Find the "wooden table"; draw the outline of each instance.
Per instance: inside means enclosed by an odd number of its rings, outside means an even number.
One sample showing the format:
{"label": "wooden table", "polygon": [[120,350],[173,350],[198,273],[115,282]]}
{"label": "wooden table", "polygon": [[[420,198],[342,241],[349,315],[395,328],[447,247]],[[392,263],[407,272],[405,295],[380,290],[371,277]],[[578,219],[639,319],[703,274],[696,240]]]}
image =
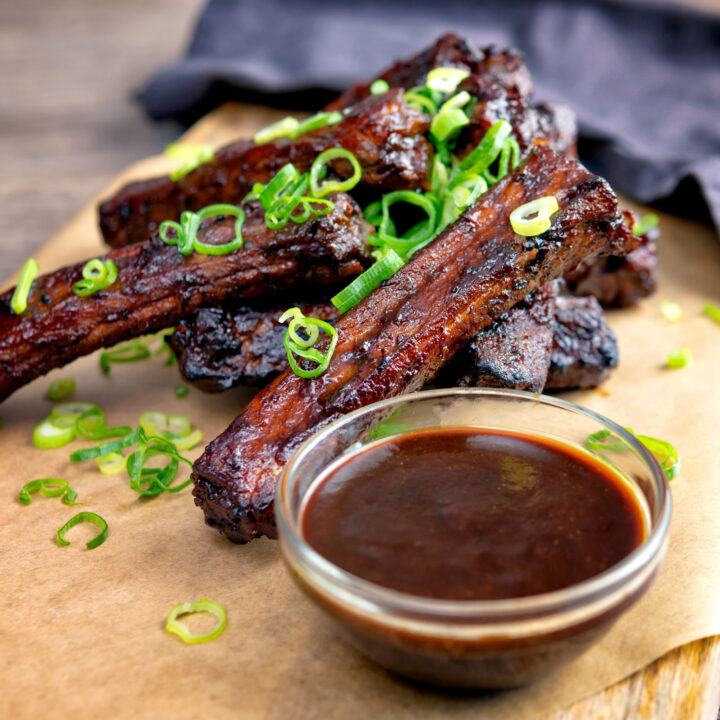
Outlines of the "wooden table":
{"label": "wooden table", "polygon": [[[202,3],[198,0],[126,0],[122,3],[94,3],[89,0],[64,0],[63,4],[40,0],[0,3],[0,93],[5,101],[0,108],[0,150],[4,171],[0,179],[0,195],[5,215],[0,277],[9,275],[70,216],[125,165],[138,158],[157,152],[179,132],[174,124],[150,125],[128,98],[152,69],[180,53],[192,20]],[[648,720],[715,719],[720,695],[720,639],[710,638],[679,647],[643,670],[603,692],[548,716],[544,720],[591,720],[597,718],[643,718]],[[234,110],[242,124],[264,123],[276,116],[276,110],[246,107]],[[711,8],[709,0],[698,0],[698,4]]]}

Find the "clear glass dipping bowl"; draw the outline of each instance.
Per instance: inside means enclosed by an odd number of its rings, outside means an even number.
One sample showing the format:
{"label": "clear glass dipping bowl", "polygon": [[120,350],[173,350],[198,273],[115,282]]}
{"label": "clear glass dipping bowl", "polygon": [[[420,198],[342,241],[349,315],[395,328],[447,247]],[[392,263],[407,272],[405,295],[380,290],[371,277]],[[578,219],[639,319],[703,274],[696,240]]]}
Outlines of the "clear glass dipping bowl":
{"label": "clear glass dipping bowl", "polygon": [[[293,579],[327,614],[356,648],[388,670],[421,682],[450,687],[493,688],[516,686],[536,679],[583,652],[609,629],[612,623],[644,594],[660,569],[666,550],[672,500],[666,478],[654,456],[622,427],[592,411],[556,398],[509,390],[457,389],[424,391],[387,400],[357,410],[319,431],[300,448],[285,468],[277,490],[275,508],[281,551]],[[481,601],[449,601],[412,596],[368,582],[337,567],[313,550],[300,535],[298,522],[303,498],[315,479],[332,463],[368,443],[370,430],[385,419],[401,431],[440,427],[496,428],[552,438],[582,448],[589,435],[605,429],[624,440],[625,449],[607,450],[601,453],[629,483],[645,507],[648,534],[642,544],[620,562],[598,576],[558,591],[516,599]]]}

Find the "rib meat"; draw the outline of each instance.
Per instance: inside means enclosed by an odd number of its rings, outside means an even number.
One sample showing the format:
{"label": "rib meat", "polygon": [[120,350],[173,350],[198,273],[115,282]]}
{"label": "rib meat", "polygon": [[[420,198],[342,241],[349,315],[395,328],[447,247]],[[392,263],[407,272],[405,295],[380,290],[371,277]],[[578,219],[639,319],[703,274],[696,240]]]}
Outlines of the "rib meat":
{"label": "rib meat", "polygon": [[579,298],[558,296],[554,313],[551,361],[545,390],[560,390],[596,387],[606,380],[611,369],[618,365],[618,352],[615,334],[608,327],[601,306],[594,297]]}
{"label": "rib meat", "polygon": [[585,296],[594,296],[606,307],[628,307],[654,292],[657,280],[657,253],[654,240],[658,233],[641,236],[637,248],[623,257],[607,257],[584,263],[568,275],[567,279],[570,290],[575,294]]}
{"label": "rib meat", "polygon": [[[492,46],[480,49],[467,40],[452,33],[445,33],[431,47],[408,59],[400,60],[377,77],[386,81],[390,87],[408,89],[424,83],[428,72],[433,69],[441,67],[456,67],[468,70],[473,75],[481,76],[505,87],[515,86],[522,95],[529,97],[533,90],[531,78],[520,53],[511,49],[502,49]],[[339,110],[356,104],[370,95],[370,86],[374,79],[367,82],[357,84],[340,96],[326,107],[327,110]]]}
{"label": "rib meat", "polygon": [[[127,339],[169,327],[199,307],[232,298],[257,298],[323,284],[335,284],[360,272],[367,263],[365,234],[367,230],[357,205],[348,195],[335,195],[332,213],[300,225],[291,222],[282,230],[270,231],[265,225],[262,208],[256,202],[247,206],[243,233],[245,247],[227,255],[192,254],[184,258],[174,246],[165,245],[158,239],[116,250],[105,256],[116,263],[119,277],[109,288],[81,298],[72,292],[73,283],[81,279],[82,262],[38,278],[32,285],[27,310],[19,316],[10,311],[11,290],[0,297],[0,401],[29,381],[80,356]],[[235,217],[207,221],[199,233],[206,243],[222,244],[234,237]]]}
{"label": "rib meat", "polygon": [[[265,183],[290,161],[301,172],[307,171],[318,154],[331,147],[343,147],[355,155],[363,168],[363,184],[384,190],[425,188],[431,147],[423,136],[429,125],[429,116],[408,106],[400,90],[394,90],[381,97],[371,97],[350,110],[338,124],[308,133],[293,141],[283,138],[261,145],[244,140],[230,144],[217,151],[215,158],[174,182],[165,176],[129,184],[99,206],[100,228],[106,243],[112,247],[119,247],[148,239],[163,220],[178,220],[183,210],[197,210],[214,203],[238,204],[256,182]],[[348,174],[348,162],[340,160],[330,164],[342,177]]]}
{"label": "rib meat", "polygon": [[[238,543],[263,534],[274,536],[273,497],[278,475],[295,450],[316,430],[349,411],[381,399],[417,389],[433,378],[441,366],[477,333],[526,296],[588,256],[628,252],[634,241],[623,221],[615,195],[605,181],[593,175],[576,162],[544,148],[536,148],[524,165],[495,185],[430,245],[418,253],[397,273],[336,322],[339,340],[328,370],[310,381],[287,371],[254,397],[230,427],[209,445],[194,466],[194,494],[208,522]],[[560,209],[553,217],[552,228],[537,238],[524,238],[512,232],[508,216],[514,208],[532,199],[551,194],[557,197]]]}
{"label": "rib meat", "polygon": [[439,373],[437,384],[444,386],[490,387],[514,388],[534,392],[541,392],[547,380],[553,342],[553,316],[558,289],[557,283],[553,282],[533,293],[498,318],[493,324],[482,330],[470,340]]}

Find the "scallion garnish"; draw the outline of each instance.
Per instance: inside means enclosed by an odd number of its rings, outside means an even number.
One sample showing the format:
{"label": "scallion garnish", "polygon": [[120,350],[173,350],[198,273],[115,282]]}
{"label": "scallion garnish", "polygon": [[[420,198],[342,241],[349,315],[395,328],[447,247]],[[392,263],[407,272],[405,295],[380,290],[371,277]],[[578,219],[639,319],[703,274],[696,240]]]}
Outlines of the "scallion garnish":
{"label": "scallion garnish", "polygon": [[[387,193],[382,197],[380,221],[376,236],[369,239],[370,244],[385,245],[394,250],[402,258],[406,260],[416,251],[431,241],[435,236],[437,229],[437,207],[433,200],[425,194],[411,191],[401,190]],[[427,218],[419,222],[403,234],[398,237],[390,211],[391,207],[399,202],[414,205],[424,211]]]}
{"label": "scallion garnish", "polygon": [[[670,443],[653,437],[637,434],[629,427],[624,429],[638,439],[655,456],[668,480],[672,480],[678,475],[680,468],[680,461],[678,452]],[[589,435],[584,445],[587,449],[596,452],[604,451],[617,452],[627,451],[630,447],[626,442],[612,434],[610,430],[605,429]]]}
{"label": "scallion garnish", "polygon": [[178,168],[170,173],[169,177],[174,183],[201,165],[214,159],[215,155],[213,149],[208,145],[196,145],[181,143],[171,143],[164,149],[164,154],[169,157],[183,162]]}
{"label": "scallion garnish", "polygon": [[299,122],[295,117],[288,116],[276,122],[271,124],[257,132],[254,136],[253,139],[256,144],[264,144],[280,138],[287,137],[298,127]]}
{"label": "scallion garnish", "polygon": [[82,273],[83,279],[75,283],[72,288],[75,295],[82,297],[87,296],[107,287],[114,283],[117,278],[118,271],[115,262],[111,259],[103,260],[96,258],[85,263],[82,269]]}
{"label": "scallion garnish", "polygon": [[15,314],[22,314],[27,308],[27,303],[30,290],[33,282],[39,271],[39,265],[32,257],[23,264],[20,272],[17,285],[11,298],[10,307]]}
{"label": "scallion garnish", "polygon": [[510,215],[510,223],[515,233],[527,237],[537,236],[547,231],[552,226],[551,216],[559,210],[557,199],[553,196],[546,196],[526,203],[514,209]]}
{"label": "scallion garnish", "polygon": [[74,379],[63,379],[52,382],[49,387],[47,393],[48,400],[54,401],[61,400],[74,392],[76,388],[76,384]]}
{"label": "scallion garnish", "polygon": [[288,135],[289,139],[294,139],[306,133],[311,132],[320,128],[336,124],[342,120],[342,113],[335,111],[331,112],[320,112],[299,123]]}
{"label": "scallion garnish", "polygon": [[151,354],[149,349],[139,341],[135,340],[112,349],[100,353],[100,366],[103,373],[107,375],[110,371],[110,365],[116,363],[128,363],[148,359]]}
{"label": "scallion garnish", "polygon": [[95,458],[98,468],[102,474],[116,474],[122,472],[126,467],[126,459],[120,452],[110,452],[108,454]]}
{"label": "scallion garnish", "polygon": [[633,225],[632,231],[635,236],[641,236],[646,234],[659,224],[659,217],[654,213],[648,213]]}
{"label": "scallion garnish", "polygon": [[[203,208],[196,213],[188,210],[182,212],[180,223],[173,221],[165,221],[160,224],[158,234],[161,240],[168,245],[176,245],[181,255],[188,255],[195,251],[201,254],[212,255],[223,255],[228,254],[243,246],[242,229],[245,218],[245,214],[241,207],[229,204],[214,204]],[[236,217],[235,228],[235,237],[230,241],[221,245],[210,244],[200,241],[197,236],[198,229],[203,221],[211,217],[218,217],[227,216]],[[170,230],[174,231],[174,236],[170,237]]]}
{"label": "scallion garnish", "polygon": [[49,419],[48,417],[35,427],[33,433],[33,444],[40,449],[53,449],[61,447],[71,442],[75,439],[77,433],[75,423],[66,427],[60,427]]}
{"label": "scallion garnish", "polygon": [[31,481],[24,485],[19,494],[19,501],[26,505],[31,504],[31,495],[40,492],[43,496],[48,498],[61,497],[64,504],[77,504],[73,502],[77,493],[69,487],[68,481],[57,478],[44,478]]}
{"label": "scallion garnish", "polygon": [[86,547],[88,550],[96,548],[103,544],[107,538],[108,534],[108,526],[106,521],[99,515],[93,512],[86,511],[82,511],[66,522],[57,532],[57,544],[60,546],[69,546],[71,543],[65,539],[65,533],[73,527],[83,522],[89,522],[94,524],[100,528],[100,533],[94,538],[86,543]]}
{"label": "scallion garnish", "polygon": [[185,385],[181,384],[177,384],[174,388],[174,393],[176,397],[180,399],[186,397],[189,392],[189,388]]}
{"label": "scallion garnish", "polygon": [[[298,307],[294,307],[285,311],[278,321],[281,324],[290,319],[290,322],[284,336],[284,342],[290,366],[294,373],[303,378],[313,378],[323,373],[328,367],[338,340],[338,334],[334,327],[327,322],[314,318],[306,317]],[[328,348],[324,353],[313,347],[318,341],[321,330],[330,336],[330,343]],[[310,371],[300,367],[295,357],[296,355],[302,359],[317,364]]]}
{"label": "scallion garnish", "polygon": [[707,303],[703,305],[703,312],[709,317],[716,322],[720,324],[720,306],[715,305],[713,304]]}
{"label": "scallion garnish", "polygon": [[106,416],[104,412],[99,407],[94,406],[81,414],[76,421],[76,427],[78,434],[87,439],[94,441],[102,441],[112,437],[124,436],[131,432],[131,428],[128,426],[107,427]]}
{"label": "scallion garnish", "polygon": [[426,85],[429,89],[438,91],[444,93],[449,93],[454,91],[460,83],[470,75],[469,71],[465,69],[452,67],[441,67],[430,70],[427,76]]}
{"label": "scallion garnish", "polygon": [[[221,605],[205,598],[198,601],[182,603],[173,607],[166,621],[166,631],[178,635],[186,644],[194,644],[207,642],[216,638],[224,631],[227,621],[226,611]],[[196,634],[191,633],[187,627],[178,620],[181,616],[201,612],[209,612],[218,620],[216,627],[208,633]]]}
{"label": "scallion garnish", "polygon": [[686,367],[692,363],[692,352],[690,348],[685,347],[670,352],[667,357],[667,366],[671,369],[681,369]]}
{"label": "scallion garnish", "polygon": [[340,313],[344,313],[359,302],[381,283],[394,275],[405,264],[402,259],[393,249],[388,248],[383,256],[339,293],[330,300]]}
{"label": "scallion garnish", "polygon": [[369,90],[370,94],[374,96],[381,95],[389,91],[390,87],[388,83],[383,79],[377,79],[371,83]]}
{"label": "scallion garnish", "polygon": [[660,304],[660,311],[664,318],[669,322],[676,323],[680,321],[682,317],[682,309],[678,303],[668,300],[662,300]]}
{"label": "scallion garnish", "polygon": [[[360,180],[362,175],[362,169],[356,157],[349,151],[343,148],[329,148],[316,157],[310,169],[310,188],[314,197],[321,198],[331,193],[346,192],[354,188]],[[321,180],[326,176],[328,163],[334,160],[346,160],[352,168],[352,175],[347,179],[340,181],[327,181],[321,184]]]}

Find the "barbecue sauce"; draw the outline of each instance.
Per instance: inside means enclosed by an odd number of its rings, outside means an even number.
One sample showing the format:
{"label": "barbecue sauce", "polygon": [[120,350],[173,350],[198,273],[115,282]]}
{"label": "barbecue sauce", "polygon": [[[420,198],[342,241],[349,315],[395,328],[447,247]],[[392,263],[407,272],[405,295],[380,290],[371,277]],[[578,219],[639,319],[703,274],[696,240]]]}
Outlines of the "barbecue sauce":
{"label": "barbecue sauce", "polygon": [[325,558],[352,574],[385,587],[418,596],[454,600],[480,600],[522,597],[561,589],[601,573],[624,558],[643,541],[646,531],[645,515],[634,491],[619,475],[592,455],[569,445],[538,436],[489,429],[445,428],[412,432],[375,443],[355,453],[320,477],[308,494],[301,516],[301,532],[309,544]]}

